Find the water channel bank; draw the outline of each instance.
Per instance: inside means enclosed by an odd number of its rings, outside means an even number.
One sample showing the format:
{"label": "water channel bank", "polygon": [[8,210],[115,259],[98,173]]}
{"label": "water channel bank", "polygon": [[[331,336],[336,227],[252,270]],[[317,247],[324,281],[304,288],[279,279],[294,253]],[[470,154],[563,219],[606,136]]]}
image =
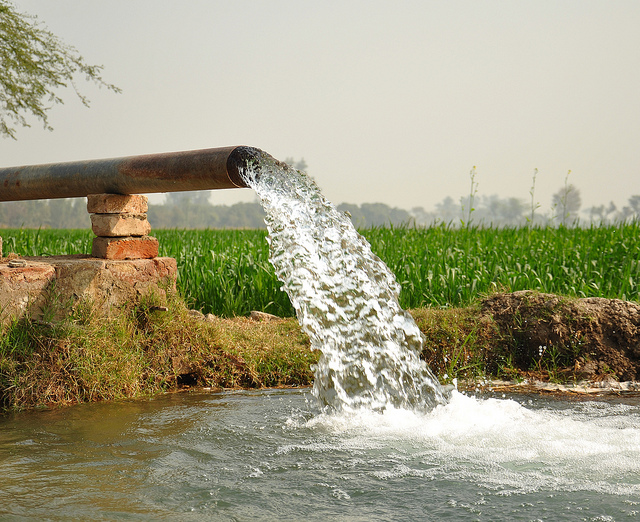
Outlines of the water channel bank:
{"label": "water channel bank", "polygon": [[[58,406],[76,403],[149,396],[169,391],[200,387],[216,389],[253,389],[312,385],[314,377],[312,367],[319,355],[309,349],[309,342],[294,318],[276,318],[255,313],[253,318],[224,319],[190,310],[180,298],[170,292],[168,297],[149,294],[135,306],[112,308],[109,314],[98,313],[88,300],[56,315],[56,321],[25,317],[3,327],[0,343],[0,407],[5,411]],[[602,299],[572,299],[532,292],[496,293],[466,308],[411,310],[412,314],[427,340],[422,355],[442,383],[457,379],[460,385],[476,387],[492,379],[502,379],[501,388],[527,385],[536,381],[551,383],[595,383],[595,389],[624,389],[615,383],[640,380],[640,306],[634,303]],[[580,391],[579,387],[564,388],[564,392]]]}

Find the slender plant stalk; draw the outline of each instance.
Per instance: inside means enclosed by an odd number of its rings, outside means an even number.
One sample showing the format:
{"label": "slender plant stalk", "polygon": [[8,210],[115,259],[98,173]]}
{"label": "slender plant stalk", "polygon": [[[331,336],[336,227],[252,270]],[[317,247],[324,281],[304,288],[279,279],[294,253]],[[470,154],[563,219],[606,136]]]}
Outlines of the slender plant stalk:
{"label": "slender plant stalk", "polygon": [[531,213],[529,223],[531,228],[534,224],[535,212],[540,206],[539,202],[535,202],[535,190],[536,180],[538,172],[538,168],[535,168],[533,174],[532,185],[529,192],[531,197]]}

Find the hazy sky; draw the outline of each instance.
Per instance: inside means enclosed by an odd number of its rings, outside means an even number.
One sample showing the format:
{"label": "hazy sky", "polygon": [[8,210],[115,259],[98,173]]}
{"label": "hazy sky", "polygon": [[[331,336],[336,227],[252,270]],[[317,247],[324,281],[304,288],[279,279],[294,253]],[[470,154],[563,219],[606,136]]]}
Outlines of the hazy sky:
{"label": "hazy sky", "polygon": [[[408,209],[417,205],[430,209],[448,195],[457,200],[469,193],[469,170],[477,165],[478,195],[516,196],[528,202],[534,167],[539,169],[535,195],[544,213],[571,168],[570,181],[580,189],[584,208],[613,200],[620,206],[640,190],[640,4],[638,0],[429,1],[377,0],[101,0],[16,0],[17,9],[37,15],[50,30],[78,49],[89,63],[105,65],[104,77],[124,90],[120,95],[79,82],[79,89],[93,101],[88,110],[68,91],[65,105],[55,107],[49,119],[55,130],[46,132],[39,123],[18,132],[18,140],[2,139],[2,166],[109,157],[244,144],[261,148],[279,159],[303,157],[326,196],[335,203],[381,202]],[[250,190],[217,191],[212,202],[228,204],[255,199]]]}

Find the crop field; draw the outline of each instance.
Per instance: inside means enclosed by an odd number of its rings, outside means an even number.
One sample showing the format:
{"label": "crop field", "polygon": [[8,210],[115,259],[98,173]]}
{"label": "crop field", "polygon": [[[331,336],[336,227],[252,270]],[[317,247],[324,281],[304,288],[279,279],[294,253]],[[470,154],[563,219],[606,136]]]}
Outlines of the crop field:
{"label": "crop field", "polygon": [[[372,249],[393,271],[402,287],[400,301],[403,308],[465,306],[480,296],[496,291],[514,291],[527,289],[578,297],[594,296],[639,301],[640,263],[640,223],[635,222],[613,226],[582,228],[453,228],[446,226],[423,228],[402,227],[365,229],[360,232],[371,243]],[[155,230],[151,233],[160,240],[160,255],[176,257],[179,269],[178,287],[191,307],[223,316],[243,315],[252,310],[260,310],[282,316],[292,316],[294,312],[269,263],[266,232],[261,230]],[[0,231],[4,241],[4,253],[15,252],[21,255],[53,255],[87,253],[91,250],[92,232],[88,230],[5,230]]]}

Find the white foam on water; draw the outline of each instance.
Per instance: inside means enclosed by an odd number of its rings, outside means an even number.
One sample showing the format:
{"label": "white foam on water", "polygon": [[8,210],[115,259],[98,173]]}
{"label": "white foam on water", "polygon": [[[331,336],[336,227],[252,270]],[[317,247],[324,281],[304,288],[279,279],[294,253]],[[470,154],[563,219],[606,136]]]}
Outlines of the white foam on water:
{"label": "white foam on water", "polygon": [[[540,490],[591,491],[625,495],[640,495],[640,413],[637,408],[621,405],[589,403],[563,410],[550,409],[530,409],[513,400],[473,398],[454,391],[449,402],[427,412],[390,407],[380,412],[362,409],[357,411],[326,412],[306,421],[290,421],[300,429],[311,429],[314,433],[331,437],[332,444],[311,442],[305,451],[369,451],[377,449],[388,459],[391,452],[397,462],[395,466],[382,468],[375,476],[386,479],[406,476],[471,481],[504,494],[523,493]],[[280,451],[301,451],[305,445],[293,445]]]}

